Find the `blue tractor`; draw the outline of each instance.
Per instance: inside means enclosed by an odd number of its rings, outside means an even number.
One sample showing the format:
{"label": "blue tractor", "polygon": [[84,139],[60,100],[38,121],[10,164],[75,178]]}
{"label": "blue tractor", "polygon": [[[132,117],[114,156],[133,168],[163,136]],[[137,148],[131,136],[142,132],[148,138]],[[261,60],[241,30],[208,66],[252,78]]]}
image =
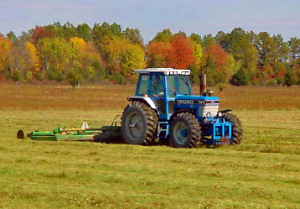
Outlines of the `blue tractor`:
{"label": "blue tractor", "polygon": [[232,110],[225,110],[219,111],[219,98],[211,96],[212,91],[206,91],[200,95],[193,95],[192,87],[189,80],[190,70],[183,70],[168,68],[148,68],[150,69],[136,70],[134,71],[139,74],[135,95],[128,98],[131,103],[125,108],[122,117],[121,130],[122,136],[127,144],[149,145],[160,142],[170,142],[171,146],[178,148],[185,148],[196,147],[202,144],[207,145],[238,144],[242,141],[243,129],[240,121],[238,117],[229,113]]}

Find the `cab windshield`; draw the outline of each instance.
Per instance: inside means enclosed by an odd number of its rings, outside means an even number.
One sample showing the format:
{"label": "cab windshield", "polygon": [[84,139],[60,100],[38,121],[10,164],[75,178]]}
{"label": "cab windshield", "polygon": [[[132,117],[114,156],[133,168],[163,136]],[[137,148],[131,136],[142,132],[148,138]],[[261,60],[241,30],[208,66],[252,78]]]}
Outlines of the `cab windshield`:
{"label": "cab windshield", "polygon": [[167,78],[167,93],[169,98],[173,98],[177,95],[179,94],[186,95],[191,95],[192,93],[190,84],[189,80],[189,76],[175,75],[169,75],[171,76],[166,76]]}

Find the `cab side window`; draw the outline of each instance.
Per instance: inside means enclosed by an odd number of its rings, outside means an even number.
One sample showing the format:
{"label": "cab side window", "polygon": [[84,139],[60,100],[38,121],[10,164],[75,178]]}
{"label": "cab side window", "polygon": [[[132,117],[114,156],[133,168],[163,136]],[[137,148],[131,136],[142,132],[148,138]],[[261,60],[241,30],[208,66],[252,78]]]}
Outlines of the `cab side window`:
{"label": "cab side window", "polygon": [[137,92],[137,95],[145,95],[147,94],[148,86],[149,79],[149,75],[140,75],[140,79],[139,77],[140,81],[139,80],[140,84],[139,88]]}
{"label": "cab side window", "polygon": [[164,97],[163,79],[163,75],[153,75],[152,78],[150,91],[150,95],[153,97]]}
{"label": "cab side window", "polygon": [[176,95],[176,87],[175,76],[167,76],[167,94],[168,98],[174,98]]}

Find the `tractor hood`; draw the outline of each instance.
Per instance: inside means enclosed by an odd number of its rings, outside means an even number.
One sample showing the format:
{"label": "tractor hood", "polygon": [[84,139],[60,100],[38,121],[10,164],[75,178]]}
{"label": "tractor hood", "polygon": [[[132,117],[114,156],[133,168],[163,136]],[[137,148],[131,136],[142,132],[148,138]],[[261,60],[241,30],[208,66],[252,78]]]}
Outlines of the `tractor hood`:
{"label": "tractor hood", "polygon": [[217,115],[219,107],[219,98],[217,97],[206,96],[190,95],[177,95],[175,98],[175,109],[179,110],[182,109],[194,109],[198,117],[214,117]]}

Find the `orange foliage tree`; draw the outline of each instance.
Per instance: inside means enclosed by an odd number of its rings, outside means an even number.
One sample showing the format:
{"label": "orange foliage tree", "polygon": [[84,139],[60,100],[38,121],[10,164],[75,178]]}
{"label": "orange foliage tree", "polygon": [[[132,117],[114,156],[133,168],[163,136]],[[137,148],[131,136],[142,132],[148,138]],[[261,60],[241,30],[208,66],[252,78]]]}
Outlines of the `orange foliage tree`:
{"label": "orange foliage tree", "polygon": [[31,39],[33,43],[37,43],[38,40],[44,38],[54,38],[55,35],[53,31],[49,30],[44,27],[42,27],[36,26],[36,27],[33,31],[33,33],[31,37]]}
{"label": "orange foliage tree", "polygon": [[174,36],[170,41],[171,46],[169,50],[168,55],[166,58],[166,67],[170,67],[178,69],[185,69],[194,62],[196,61],[194,54],[193,55],[194,51],[187,38],[183,36]]}
{"label": "orange foliage tree", "polygon": [[147,63],[148,67],[158,67],[158,68],[167,66],[166,65],[166,59],[171,48],[171,44],[168,42],[156,42],[154,41],[149,44],[146,50]]}
{"label": "orange foliage tree", "polygon": [[146,50],[147,60],[148,67],[170,67],[180,69],[185,69],[194,62],[197,60],[194,55],[194,51],[193,46],[191,46],[190,42],[186,37],[182,36],[176,36],[176,35],[171,38],[169,42],[160,42],[154,41],[149,44]]}
{"label": "orange foliage tree", "polygon": [[208,84],[210,85],[214,85],[218,83],[227,82],[228,80],[232,75],[232,69],[234,65],[234,60],[232,56],[227,52],[222,49],[220,45],[212,44],[207,47],[207,48],[202,58],[201,66],[203,70],[207,73],[208,77]]}

